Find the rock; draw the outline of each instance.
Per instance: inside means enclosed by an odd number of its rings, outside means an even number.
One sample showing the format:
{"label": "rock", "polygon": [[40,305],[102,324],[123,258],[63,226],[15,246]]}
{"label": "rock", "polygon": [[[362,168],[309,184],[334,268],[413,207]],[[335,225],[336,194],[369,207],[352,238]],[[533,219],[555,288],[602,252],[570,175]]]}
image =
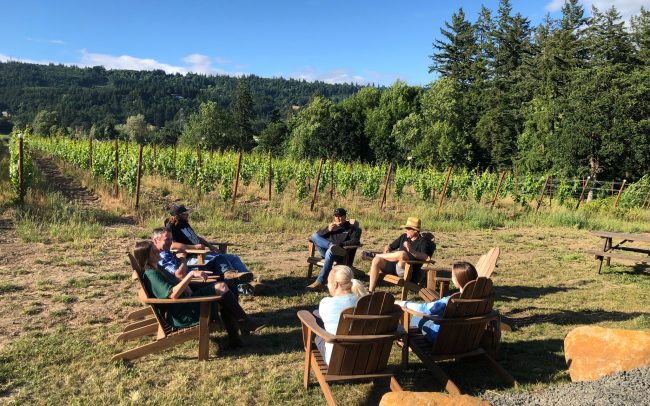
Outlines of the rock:
{"label": "rock", "polygon": [[564,350],[570,376],[573,382],[594,380],[606,375],[650,365],[650,333],[647,332],[587,326],[581,326],[568,333],[564,341]]}
{"label": "rock", "polygon": [[390,392],[385,394],[380,401],[379,406],[463,406],[489,406],[490,404],[484,400],[466,395],[452,395],[436,392],[414,392],[402,391],[400,392]]}

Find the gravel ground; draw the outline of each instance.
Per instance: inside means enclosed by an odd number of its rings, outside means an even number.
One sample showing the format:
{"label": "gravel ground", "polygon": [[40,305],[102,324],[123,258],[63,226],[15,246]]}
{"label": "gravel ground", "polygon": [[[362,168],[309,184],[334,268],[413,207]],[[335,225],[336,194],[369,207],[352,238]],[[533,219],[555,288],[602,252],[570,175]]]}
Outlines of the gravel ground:
{"label": "gravel ground", "polygon": [[592,405],[596,406],[605,405],[650,405],[650,367],[645,367],[604,377],[596,381],[565,384],[532,392],[502,395],[487,394],[481,397],[495,406],[507,405],[572,406]]}

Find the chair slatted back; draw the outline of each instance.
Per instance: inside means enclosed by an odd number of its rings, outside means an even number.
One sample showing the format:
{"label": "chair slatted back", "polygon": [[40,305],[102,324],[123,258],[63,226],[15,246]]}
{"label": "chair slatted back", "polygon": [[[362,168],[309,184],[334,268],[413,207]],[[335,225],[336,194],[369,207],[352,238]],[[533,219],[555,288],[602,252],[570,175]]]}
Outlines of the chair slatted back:
{"label": "chair slatted back", "polygon": [[[132,278],[136,283],[137,292],[139,300],[144,303],[146,299],[152,298],[151,297],[145,286],[143,278],[144,271],[140,266],[134,256],[130,253],[128,253],[129,260],[133,269]],[[166,320],[161,306],[149,305],[160,327],[164,333],[166,335],[170,334],[174,329]]]}
{"label": "chair slatted back", "polygon": [[[456,293],[450,297],[442,317],[458,319],[486,315],[492,311],[495,295],[495,290],[491,279],[480,276],[477,280],[469,282],[465,287],[462,293]],[[484,322],[450,325],[452,324],[441,324],[437,337],[432,349],[433,353],[440,354],[451,354],[468,352],[477,349],[480,345],[481,338],[488,322]]]}
{"label": "chair slatted back", "polygon": [[487,253],[480,257],[475,267],[479,276],[482,277],[490,278],[496,266],[498,259],[500,255],[500,247],[495,247],[491,249]]}
{"label": "chair slatted back", "polygon": [[328,374],[335,375],[359,375],[372,373],[384,370],[387,365],[398,324],[402,314],[401,308],[394,303],[394,298],[390,293],[382,292],[376,292],[360,298],[355,307],[346,309],[342,312],[337,329],[336,336],[345,336],[378,335],[377,340],[369,343],[340,343],[334,344],[328,368]]}

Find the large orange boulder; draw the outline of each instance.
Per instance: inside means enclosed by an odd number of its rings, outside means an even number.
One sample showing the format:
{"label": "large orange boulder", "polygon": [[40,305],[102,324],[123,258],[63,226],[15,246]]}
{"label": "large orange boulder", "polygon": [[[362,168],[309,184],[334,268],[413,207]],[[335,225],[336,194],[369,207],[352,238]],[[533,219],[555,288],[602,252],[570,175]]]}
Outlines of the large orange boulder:
{"label": "large orange boulder", "polygon": [[402,391],[400,392],[390,392],[385,394],[380,401],[379,406],[463,406],[489,406],[490,404],[484,400],[466,395],[452,395],[436,392],[414,392]]}
{"label": "large orange boulder", "polygon": [[606,375],[650,365],[650,333],[647,332],[587,326],[581,326],[568,333],[564,341],[564,350],[570,376],[573,382],[595,380]]}

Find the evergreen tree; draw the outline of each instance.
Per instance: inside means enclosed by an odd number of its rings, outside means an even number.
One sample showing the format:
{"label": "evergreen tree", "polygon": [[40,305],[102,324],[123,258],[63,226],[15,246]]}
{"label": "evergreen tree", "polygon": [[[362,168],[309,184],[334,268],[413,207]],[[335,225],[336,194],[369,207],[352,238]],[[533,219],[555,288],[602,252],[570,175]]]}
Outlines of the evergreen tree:
{"label": "evergreen tree", "polygon": [[237,82],[232,107],[232,114],[234,122],[235,133],[238,143],[238,147],[243,150],[248,150],[252,148],[254,141],[252,123],[254,119],[254,105],[248,81],[244,78],[240,78]]}
{"label": "evergreen tree", "polygon": [[476,50],[474,34],[472,24],[465,19],[465,15],[461,7],[457,12],[453,14],[451,23],[445,22],[446,29],[440,29],[441,34],[446,38],[446,42],[435,40],[433,47],[438,51],[429,57],[433,60],[433,64],[429,68],[430,73],[435,71],[444,76],[452,78],[459,85],[465,87],[469,85],[473,78],[473,64],[476,58],[475,53]]}

